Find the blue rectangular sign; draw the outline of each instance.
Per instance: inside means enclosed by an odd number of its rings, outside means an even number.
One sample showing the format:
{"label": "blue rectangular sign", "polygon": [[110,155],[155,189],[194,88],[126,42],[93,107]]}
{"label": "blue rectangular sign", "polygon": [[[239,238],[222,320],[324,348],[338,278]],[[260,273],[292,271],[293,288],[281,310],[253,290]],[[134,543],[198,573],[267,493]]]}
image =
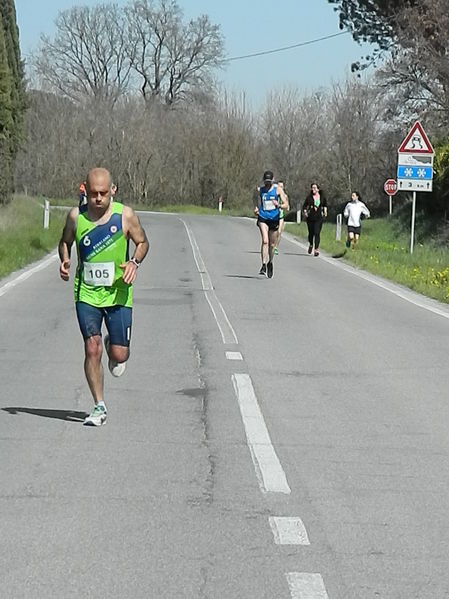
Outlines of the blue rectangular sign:
{"label": "blue rectangular sign", "polygon": [[430,180],[433,178],[433,167],[419,166],[398,165],[397,174],[397,179],[407,179]]}

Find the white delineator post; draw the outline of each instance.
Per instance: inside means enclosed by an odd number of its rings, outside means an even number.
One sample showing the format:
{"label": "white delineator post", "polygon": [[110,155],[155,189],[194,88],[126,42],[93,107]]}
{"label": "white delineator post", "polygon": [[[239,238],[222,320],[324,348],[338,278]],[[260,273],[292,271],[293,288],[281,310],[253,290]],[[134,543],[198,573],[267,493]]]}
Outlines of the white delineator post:
{"label": "white delineator post", "polygon": [[222,212],[222,205],[223,203],[222,198],[220,195],[218,198],[218,208],[219,212]]}
{"label": "white delineator post", "polygon": [[44,202],[43,224],[43,229],[48,229],[49,227],[50,213],[50,204],[49,200],[45,199]]}
{"label": "white delineator post", "polygon": [[337,214],[336,225],[336,239],[337,241],[341,240],[342,228],[342,214],[340,213],[341,214]]}

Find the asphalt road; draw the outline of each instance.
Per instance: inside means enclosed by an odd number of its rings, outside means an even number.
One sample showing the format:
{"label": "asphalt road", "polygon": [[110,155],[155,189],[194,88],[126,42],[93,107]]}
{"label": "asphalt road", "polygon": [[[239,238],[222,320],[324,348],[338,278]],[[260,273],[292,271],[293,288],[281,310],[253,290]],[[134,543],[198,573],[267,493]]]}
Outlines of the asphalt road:
{"label": "asphalt road", "polygon": [[61,282],[55,257],[0,282],[0,598],[5,599],[144,599],[441,599],[449,596],[449,373],[448,362],[449,310],[444,306],[344,266],[332,258],[308,256],[304,246],[284,236],[271,280],[258,276],[260,236],[252,220],[141,213],[152,246],[136,281],[131,359],[124,377],[114,380],[106,370],[104,387],[109,420],[102,428],[84,427],[81,420],[93,407],[83,373],[83,350],[73,305],[72,283]]}

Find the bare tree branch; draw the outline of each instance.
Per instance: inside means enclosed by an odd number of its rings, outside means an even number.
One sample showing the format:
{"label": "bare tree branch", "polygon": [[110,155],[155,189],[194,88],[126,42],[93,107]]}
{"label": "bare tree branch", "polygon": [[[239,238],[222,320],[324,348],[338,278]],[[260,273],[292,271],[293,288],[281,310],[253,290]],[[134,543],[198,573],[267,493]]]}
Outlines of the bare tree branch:
{"label": "bare tree branch", "polygon": [[84,100],[89,97],[114,103],[118,97],[126,92],[129,86],[133,49],[128,40],[126,24],[117,5],[104,4],[93,7],[76,7],[60,12],[56,20],[57,31],[53,41],[48,37],[42,35],[40,48],[33,61],[37,73],[44,85],[51,90],[55,90],[76,101]]}
{"label": "bare tree branch", "polygon": [[130,37],[134,46],[133,68],[141,78],[140,90],[146,101],[162,96],[166,104],[171,105],[185,98],[198,86],[209,87],[212,82],[212,71],[224,64],[224,45],[219,26],[211,24],[208,16],[203,15],[185,25],[182,19],[182,12],[175,0],[135,0],[126,11],[128,20]]}

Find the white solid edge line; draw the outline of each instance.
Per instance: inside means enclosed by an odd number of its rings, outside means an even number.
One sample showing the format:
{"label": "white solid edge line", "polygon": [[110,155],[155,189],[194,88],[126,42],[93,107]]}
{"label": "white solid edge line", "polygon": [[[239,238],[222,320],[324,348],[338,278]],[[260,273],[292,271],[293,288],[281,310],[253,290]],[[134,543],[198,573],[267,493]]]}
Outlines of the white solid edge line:
{"label": "white solid edge line", "polygon": [[310,543],[305,526],[300,517],[269,517],[269,523],[274,536],[275,544],[282,545],[310,545]]}
{"label": "white solid edge line", "polygon": [[201,276],[203,288],[204,291],[213,289],[213,285],[206,268],[199,249],[198,245],[194,236],[187,224],[181,219],[180,219],[184,226],[186,230],[192,250],[197,269]]}
{"label": "white solid edge line", "polygon": [[220,310],[224,320],[227,326],[230,333],[230,337],[226,339],[225,343],[232,344],[238,344],[238,339],[234,329],[223,307],[216,294],[215,290],[211,291],[218,305],[219,310]]}
{"label": "white solid edge line", "polygon": [[[449,319],[449,309],[446,310],[430,304],[433,302],[437,303],[437,300],[425,297],[413,297],[420,295],[412,290],[401,289],[393,282],[388,282],[383,280],[376,276],[365,271],[360,271],[353,267],[337,261],[337,259],[331,259],[320,253],[320,259],[335,267],[345,271],[354,276],[361,278],[410,303],[416,306],[448,319]],[[286,240],[305,249],[308,247],[293,237],[291,233],[285,232],[284,236]]]}
{"label": "white solid edge line", "polygon": [[47,267],[50,263],[54,261],[58,258],[58,254],[56,253],[40,262],[36,265],[28,269],[7,283],[0,287],[0,297],[16,286],[26,280],[34,274],[39,271]]}
{"label": "white solid edge line", "polygon": [[[234,329],[222,305],[217,296],[213,287],[212,281],[205,265],[200,251],[194,235],[184,220],[180,218],[179,220],[183,223],[191,246],[196,266],[201,278],[202,284],[202,288],[219,330],[224,344],[238,344],[238,339]],[[221,312],[222,319],[218,318]],[[214,308],[213,302],[216,304]]]}
{"label": "white solid edge line", "polygon": [[244,426],[248,445],[255,469],[259,485],[263,492],[281,493],[290,494],[291,490],[288,484],[285,473],[275,452],[261,411],[255,394],[251,380],[248,374],[232,374],[232,380]]}
{"label": "white solid edge line", "polygon": [[[205,297],[208,303],[214,318],[217,325],[222,338],[223,344],[227,344],[227,338],[225,332],[222,327],[220,322],[216,311],[214,307],[207,291],[204,291]],[[214,299],[214,296],[212,296],[212,299]],[[217,301],[218,303],[218,298]]]}
{"label": "white solid edge line", "polygon": [[315,573],[290,572],[286,574],[287,581],[289,586],[292,599],[329,599],[328,595],[326,591],[321,574]]}

